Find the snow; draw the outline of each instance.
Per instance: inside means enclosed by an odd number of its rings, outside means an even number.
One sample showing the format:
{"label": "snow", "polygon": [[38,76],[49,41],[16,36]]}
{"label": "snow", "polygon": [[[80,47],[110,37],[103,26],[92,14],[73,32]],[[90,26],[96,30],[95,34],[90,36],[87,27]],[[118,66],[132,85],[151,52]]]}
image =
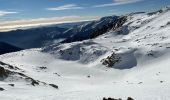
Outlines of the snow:
{"label": "snow", "polygon": [[[14,80],[10,82],[10,77],[9,77],[3,81],[0,81],[0,87],[4,87],[5,91],[0,91],[0,96],[2,100],[57,100],[102,100],[103,97],[108,97],[121,98],[124,100],[128,97],[132,97],[136,100],[169,100],[170,96],[169,94],[170,90],[170,69],[169,65],[170,57],[170,25],[166,25],[170,20],[170,11],[165,11],[160,14],[149,15],[145,13],[129,15],[128,20],[123,26],[127,26],[126,30],[129,29],[129,33],[122,35],[116,34],[116,31],[111,31],[96,38],[91,40],[80,41],[80,42],[67,43],[59,45],[53,45],[42,48],[25,50],[13,53],[5,54],[0,56],[0,61],[11,65],[16,66],[22,70],[17,70],[34,79],[50,84],[55,84],[59,86],[58,90],[48,86],[41,84],[37,86],[33,86],[27,83],[29,82],[17,78],[14,74]],[[111,69],[101,64],[101,60],[110,56],[113,52],[120,56],[121,61],[117,63]],[[8,86],[9,82],[15,84],[15,87]],[[43,65],[47,69],[40,69]],[[134,28],[136,26],[139,28]],[[2,65],[1,66],[6,67]]]}

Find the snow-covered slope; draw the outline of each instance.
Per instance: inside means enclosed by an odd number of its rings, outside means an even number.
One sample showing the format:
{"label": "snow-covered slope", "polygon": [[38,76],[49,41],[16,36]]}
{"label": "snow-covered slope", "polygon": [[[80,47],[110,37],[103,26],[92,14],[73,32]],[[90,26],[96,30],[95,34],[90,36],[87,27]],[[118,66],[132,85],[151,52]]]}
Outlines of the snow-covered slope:
{"label": "snow-covered slope", "polygon": [[[99,36],[93,39],[76,42],[68,43],[57,45],[54,44],[43,48],[36,49],[24,50],[19,52],[2,55],[0,56],[0,60],[6,64],[0,63],[0,66],[6,70],[15,72],[15,74],[9,74],[9,76],[0,81],[0,87],[5,90],[0,91],[0,97],[4,100],[12,100],[10,99],[19,100],[57,100],[101,100],[105,97],[121,98],[124,100],[128,97],[132,97],[136,100],[169,100],[170,96],[170,66],[170,33],[170,11],[168,7],[160,11],[152,13],[134,13],[126,15],[127,21],[121,26],[110,30],[106,33]],[[31,85],[31,81],[26,80],[28,77],[36,81],[38,80],[39,84]],[[15,66],[19,69],[9,69],[9,65]],[[52,87],[48,84],[54,84],[51,86],[58,86],[58,89]],[[8,84],[15,84],[14,87]],[[18,75],[17,73],[23,73]]]}

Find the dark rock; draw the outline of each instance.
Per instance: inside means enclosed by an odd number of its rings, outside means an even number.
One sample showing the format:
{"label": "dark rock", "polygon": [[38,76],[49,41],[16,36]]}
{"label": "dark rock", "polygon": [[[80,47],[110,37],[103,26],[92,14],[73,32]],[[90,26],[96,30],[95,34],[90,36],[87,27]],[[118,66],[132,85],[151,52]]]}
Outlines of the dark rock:
{"label": "dark rock", "polygon": [[4,91],[6,89],[4,89],[0,87],[0,91]]}
{"label": "dark rock", "polygon": [[152,50],[147,53],[148,56],[152,56],[153,58],[154,54]]}
{"label": "dark rock", "polygon": [[144,82],[140,82],[137,84],[142,84]]}
{"label": "dark rock", "polygon": [[61,75],[57,73],[53,73],[60,77]]}
{"label": "dark rock", "polygon": [[31,79],[32,83],[31,81],[31,85],[35,86],[36,85],[40,85],[38,84],[40,83],[35,80]]}
{"label": "dark rock", "polygon": [[38,68],[42,69],[47,69],[47,67],[42,67],[44,66]]}
{"label": "dark rock", "polygon": [[103,100],[123,100],[121,98],[117,99],[109,97],[110,98],[105,98],[104,96]]}
{"label": "dark rock", "polygon": [[48,84],[54,88],[58,89],[58,86],[54,84]]}
{"label": "dark rock", "polygon": [[29,77],[27,76],[22,73],[17,73],[20,75],[24,77]]}
{"label": "dark rock", "polygon": [[7,84],[9,85],[13,87],[14,87],[14,84]]}
{"label": "dark rock", "polygon": [[128,96],[127,100],[135,100],[133,98],[129,97]]}
{"label": "dark rock", "polygon": [[0,66],[0,78],[3,77],[1,78],[6,77],[8,76],[8,71],[4,69],[4,68]]}
{"label": "dark rock", "polygon": [[170,21],[169,23],[168,21],[166,25],[170,25]]}
{"label": "dark rock", "polygon": [[120,57],[114,53],[112,53],[112,55],[107,57],[107,58],[101,60],[102,64],[107,66],[108,67],[113,67],[116,63],[120,62]]}

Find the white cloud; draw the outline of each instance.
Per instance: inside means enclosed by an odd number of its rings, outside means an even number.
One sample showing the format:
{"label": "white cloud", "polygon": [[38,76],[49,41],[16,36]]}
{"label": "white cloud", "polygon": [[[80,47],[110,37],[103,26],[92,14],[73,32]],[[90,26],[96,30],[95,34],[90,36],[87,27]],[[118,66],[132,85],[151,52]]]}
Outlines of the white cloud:
{"label": "white cloud", "polygon": [[122,5],[129,4],[141,1],[143,0],[112,0],[115,2],[111,3],[110,3],[98,5],[92,6],[95,7],[107,7],[111,6]]}
{"label": "white cloud", "polygon": [[0,17],[3,16],[4,16],[11,14],[15,14],[19,12],[14,12],[4,11],[0,11]]}
{"label": "white cloud", "polygon": [[7,31],[13,29],[28,27],[43,25],[50,25],[55,24],[66,23],[73,22],[86,21],[99,19],[101,17],[95,16],[62,16],[64,17],[59,17],[43,18],[33,19],[21,20],[11,21],[1,22],[0,25],[0,31]]}
{"label": "white cloud", "polygon": [[78,9],[83,9],[83,7],[81,7],[75,4],[68,4],[60,6],[57,7],[47,8],[47,10],[59,10],[57,11],[61,10],[65,10]]}

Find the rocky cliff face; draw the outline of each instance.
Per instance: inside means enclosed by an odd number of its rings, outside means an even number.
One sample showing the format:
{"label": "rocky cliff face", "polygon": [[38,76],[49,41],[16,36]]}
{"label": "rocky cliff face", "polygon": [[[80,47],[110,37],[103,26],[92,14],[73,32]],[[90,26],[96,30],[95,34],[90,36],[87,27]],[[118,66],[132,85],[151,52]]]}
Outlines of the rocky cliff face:
{"label": "rocky cliff face", "polygon": [[71,36],[62,42],[63,43],[68,43],[78,41],[86,40],[92,38],[93,38],[93,33],[98,30],[104,30],[103,32],[107,30],[103,29],[107,26],[109,27],[108,29],[111,27],[108,25],[111,25],[116,22],[119,18],[119,16],[107,16],[109,17],[104,17],[99,20],[85,23],[76,27],[70,29],[63,33],[64,34],[72,34]]}
{"label": "rocky cliff face", "polygon": [[108,24],[103,25],[103,27],[99,28],[98,28],[91,33],[90,37],[91,39],[95,38],[100,35],[105,34],[107,32],[113,30],[111,31],[115,31],[122,27],[125,22],[126,22],[127,18],[127,16],[122,16],[112,22],[106,23]]}

